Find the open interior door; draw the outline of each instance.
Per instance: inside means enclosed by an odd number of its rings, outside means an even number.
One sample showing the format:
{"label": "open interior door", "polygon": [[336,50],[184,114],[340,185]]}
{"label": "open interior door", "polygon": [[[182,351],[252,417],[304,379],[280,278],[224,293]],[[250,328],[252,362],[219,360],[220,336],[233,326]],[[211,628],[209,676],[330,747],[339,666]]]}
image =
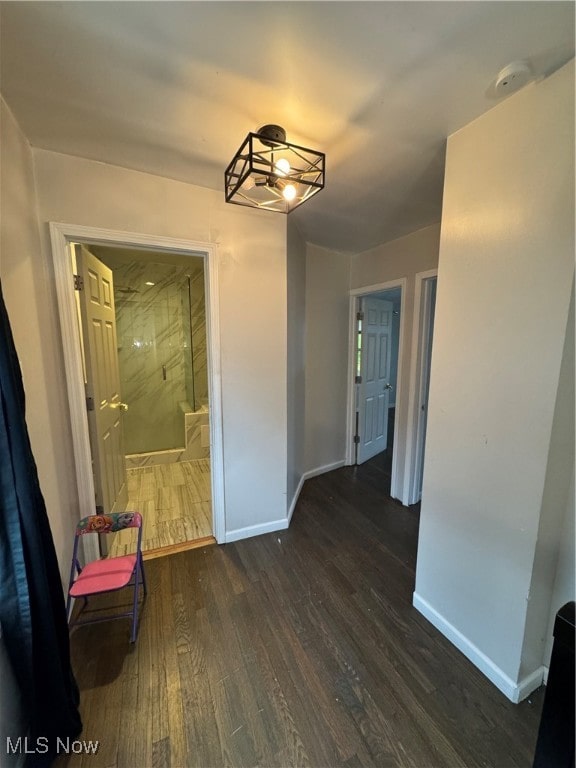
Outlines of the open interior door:
{"label": "open interior door", "polygon": [[105,513],[126,510],[127,492],[122,417],[123,412],[128,407],[121,401],[112,271],[81,245],[76,249],[77,271],[81,278],[80,305],[86,374],[86,391],[92,460],[96,498],[95,505],[97,511]]}
{"label": "open interior door", "polygon": [[365,297],[361,301],[362,326],[360,352],[360,381],[358,387],[358,440],[357,463],[361,464],[386,449],[387,443],[389,397],[392,387],[390,380],[391,346],[393,306],[392,302],[377,298]]}

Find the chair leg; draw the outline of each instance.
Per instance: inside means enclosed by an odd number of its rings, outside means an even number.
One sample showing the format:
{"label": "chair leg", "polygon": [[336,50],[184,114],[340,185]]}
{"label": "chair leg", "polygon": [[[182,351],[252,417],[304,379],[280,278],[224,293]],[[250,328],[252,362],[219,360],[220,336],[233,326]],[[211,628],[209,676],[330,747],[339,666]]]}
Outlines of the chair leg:
{"label": "chair leg", "polygon": [[143,586],[144,594],[145,595],[147,595],[147,588],[145,574],[144,570],[142,554],[140,552],[139,556],[139,560],[140,568],[139,568],[141,576],[141,582]]}
{"label": "chair leg", "polygon": [[132,625],[131,632],[130,643],[134,643],[136,639],[137,625],[138,619],[137,590],[135,586],[135,594],[133,610],[132,617]]}
{"label": "chair leg", "polygon": [[134,576],[134,583],[133,587],[134,591],[132,619],[131,643],[135,643],[138,624],[138,605],[139,585],[140,583],[139,572],[143,580],[143,572],[141,565],[140,559],[138,559]]}

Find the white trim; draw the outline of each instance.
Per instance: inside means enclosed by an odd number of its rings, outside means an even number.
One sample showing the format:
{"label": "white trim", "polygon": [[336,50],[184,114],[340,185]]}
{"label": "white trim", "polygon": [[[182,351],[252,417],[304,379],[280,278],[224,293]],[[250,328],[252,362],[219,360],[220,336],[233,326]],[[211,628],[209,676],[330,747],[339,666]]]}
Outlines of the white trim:
{"label": "white trim", "polygon": [[308,471],[304,473],[301,477],[287,513],[287,520],[289,526],[303,486],[306,480],[346,466],[346,460],[339,460],[328,465],[324,465]]}
{"label": "white trim", "polygon": [[[145,234],[50,222],[50,230],[69,403],[78,496],[79,518],[94,513],[94,493],[88,425],[85,403],[84,381],[80,351],[80,338],[77,320],[69,246],[71,242],[107,245],[133,246],[186,254],[192,252],[203,255],[205,267],[211,447],[211,477],[214,538],[220,543],[225,540],[225,508],[221,385],[219,314],[218,265],[217,247],[213,244]],[[86,559],[95,559],[99,556],[96,543],[85,548]]]}
{"label": "white trim", "polygon": [[269,533],[287,529],[289,525],[289,520],[286,518],[266,523],[253,525],[226,532],[224,542],[231,543],[240,540]]}
{"label": "white trim", "polygon": [[438,277],[438,269],[433,269],[417,273],[415,277],[415,285],[410,366],[410,372],[408,396],[408,411],[405,456],[405,468],[402,498],[405,504],[410,505],[419,501],[420,495],[415,487],[417,480],[417,467],[419,460],[419,449],[424,437],[421,433],[418,407],[420,390],[423,376],[423,367],[425,363],[424,350],[424,338],[427,330],[429,317],[426,317],[424,282]]}
{"label": "white trim", "polygon": [[335,470],[346,466],[346,460],[341,460],[327,465],[323,465],[305,472],[302,477],[302,483],[306,480]]}
{"label": "white trim", "polygon": [[513,699],[514,703],[518,703],[523,700],[543,684],[546,684],[547,680],[547,669],[543,664],[532,673],[522,678],[522,680],[516,685],[517,694],[517,698]]}
{"label": "white trim", "polygon": [[347,466],[352,465],[354,460],[353,440],[355,432],[355,419],[356,407],[355,384],[354,382],[357,370],[357,346],[356,331],[357,333],[356,318],[359,304],[356,296],[351,293],[349,303],[349,328],[348,351],[347,392],[346,427],[345,458],[345,462]]}
{"label": "white trim", "polygon": [[[345,465],[353,465],[353,441],[355,426],[355,385],[356,361],[356,316],[359,305],[359,299],[365,296],[399,287],[401,291],[401,303],[397,376],[396,381],[396,400],[395,404],[396,416],[394,427],[394,445],[398,447],[400,418],[398,418],[403,402],[402,372],[403,368],[406,315],[405,309],[407,278],[402,278],[355,289],[349,290],[349,333],[348,356],[347,395],[346,428],[346,442]],[[392,461],[390,495],[405,504],[403,490],[404,484],[400,475],[398,457],[399,451],[394,449]]]}
{"label": "white trim", "polygon": [[516,683],[505,673],[485,654],[425,600],[414,591],[413,598],[413,606],[480,670],[504,695],[514,703],[520,702],[542,684],[545,668],[542,666]]}
{"label": "white trim", "polygon": [[300,479],[288,511],[287,516],[288,525],[290,524],[293,514],[299,498],[300,493],[306,479],[305,475],[302,475]]}
{"label": "white trim", "polygon": [[406,278],[400,278],[385,282],[369,285],[354,289],[350,289],[349,295],[353,297],[359,297],[392,289],[398,287],[405,288],[407,282]]}
{"label": "white trim", "polygon": [[209,245],[206,250],[205,269],[206,320],[207,324],[207,361],[209,394],[210,456],[213,535],[217,542],[221,543],[225,540],[226,524],[226,507],[224,477],[225,472],[223,446],[222,378],[221,370],[220,319],[219,294],[218,254],[216,245]]}

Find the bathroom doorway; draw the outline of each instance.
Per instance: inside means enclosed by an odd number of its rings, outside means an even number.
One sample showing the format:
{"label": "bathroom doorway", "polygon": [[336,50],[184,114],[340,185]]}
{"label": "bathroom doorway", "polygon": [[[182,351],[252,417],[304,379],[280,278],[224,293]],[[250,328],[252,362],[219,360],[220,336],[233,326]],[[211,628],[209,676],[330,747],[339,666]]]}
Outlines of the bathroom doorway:
{"label": "bathroom doorway", "polygon": [[[152,426],[152,439],[142,438],[143,424],[136,419],[140,433],[127,438],[124,462],[132,486],[128,504],[138,507],[156,528],[149,537],[148,555],[188,548],[192,542],[219,541],[224,537],[224,509],[219,349],[218,281],[214,247],[208,244],[52,223],[50,227],[69,396],[80,518],[95,511],[95,495],[91,448],[86,413],[86,382],[78,315],[78,295],[73,282],[75,244],[81,244],[109,263],[118,273],[118,305],[125,304],[118,337],[119,356],[124,346],[130,364],[139,372],[128,391],[135,404],[152,383],[153,399],[133,409],[131,414],[145,413]],[[178,508],[182,504],[200,514],[182,524]],[[161,413],[164,406],[160,382],[169,393],[171,416]],[[148,312],[156,297],[160,296],[161,312]],[[156,281],[142,272],[156,263]],[[129,406],[122,419],[130,413],[130,403],[121,391],[122,404]],[[143,277],[144,287],[129,283],[130,270],[136,284]],[[184,360],[195,348],[199,351],[195,359]],[[155,293],[145,293],[156,287],[145,283],[160,283]],[[146,360],[144,340],[152,354]],[[162,513],[154,523],[154,511],[159,508]],[[89,548],[88,559],[100,556]],[[151,364],[157,369],[156,382]],[[181,382],[176,384],[177,371]],[[173,332],[175,322],[180,328]]]}
{"label": "bathroom doorway", "polygon": [[[104,245],[75,245],[77,254],[88,254],[111,271],[119,386],[123,445],[127,493],[126,508],[139,510],[144,518],[143,551],[149,553],[182,548],[191,542],[204,541],[213,536],[210,485],[210,441],[204,260],[202,256],[172,254]],[[120,533],[111,545],[110,554],[123,554],[126,543]],[[84,346],[91,343],[84,333]]]}

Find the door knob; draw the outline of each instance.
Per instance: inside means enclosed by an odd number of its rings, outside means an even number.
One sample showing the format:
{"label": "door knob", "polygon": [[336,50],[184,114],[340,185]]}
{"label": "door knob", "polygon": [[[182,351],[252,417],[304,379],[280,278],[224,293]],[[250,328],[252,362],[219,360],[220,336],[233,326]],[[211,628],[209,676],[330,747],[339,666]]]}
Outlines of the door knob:
{"label": "door knob", "polygon": [[128,404],[121,402],[117,402],[119,403],[111,403],[110,406],[111,408],[118,409],[122,411],[127,411],[129,406],[128,405]]}
{"label": "door knob", "polygon": [[391,383],[386,383],[384,386],[384,390],[391,390],[393,389],[393,385],[389,384]]}

